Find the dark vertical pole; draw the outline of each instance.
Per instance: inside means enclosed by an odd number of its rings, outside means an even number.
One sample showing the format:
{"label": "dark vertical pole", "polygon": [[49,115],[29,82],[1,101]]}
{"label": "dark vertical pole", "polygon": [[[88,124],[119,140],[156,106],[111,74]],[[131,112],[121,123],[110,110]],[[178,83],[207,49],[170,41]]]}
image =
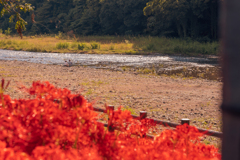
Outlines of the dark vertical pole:
{"label": "dark vertical pole", "polygon": [[114,132],[114,128],[112,124],[112,119],[114,112],[114,106],[110,105],[109,105],[107,109],[108,109],[109,114],[108,123],[108,131],[110,132]]}
{"label": "dark vertical pole", "polygon": [[221,38],[222,60],[223,82],[224,82],[223,87],[223,100],[222,104],[223,116],[223,131],[222,154],[222,160],[240,160],[240,0],[221,0],[221,19],[220,17],[221,25]]}
{"label": "dark vertical pole", "polygon": [[140,120],[145,119],[147,116],[147,111],[140,111]]}
{"label": "dark vertical pole", "polygon": [[[140,121],[146,118],[147,118],[147,111],[140,111]],[[146,138],[146,134],[145,132],[142,136],[142,138]]]}
{"label": "dark vertical pole", "polygon": [[182,125],[186,123],[189,125],[190,125],[190,119],[184,118],[182,119],[181,120],[181,125]]}

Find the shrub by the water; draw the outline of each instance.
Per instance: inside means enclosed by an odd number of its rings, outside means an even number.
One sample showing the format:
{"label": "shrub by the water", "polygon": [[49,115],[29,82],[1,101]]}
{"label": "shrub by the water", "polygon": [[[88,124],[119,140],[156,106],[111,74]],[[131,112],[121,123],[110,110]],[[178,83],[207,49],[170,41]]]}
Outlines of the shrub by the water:
{"label": "shrub by the water", "polygon": [[111,45],[109,48],[109,50],[114,50],[114,45]]}
{"label": "shrub by the water", "polygon": [[7,35],[10,35],[12,31],[9,27],[7,30],[6,29],[4,33]]}
{"label": "shrub by the water", "polygon": [[156,46],[152,43],[151,43],[147,45],[145,49],[145,50],[149,51],[153,51],[156,50],[155,47]]}
{"label": "shrub by the water", "polygon": [[84,43],[79,43],[78,46],[78,50],[84,50],[82,49],[87,48],[87,45]]}
{"label": "shrub by the water", "polygon": [[91,49],[100,49],[100,44],[96,42],[91,42]]}
{"label": "shrub by the water", "polygon": [[39,52],[44,51],[40,48],[36,47],[31,47],[33,48],[29,48],[28,51],[33,52]]}
{"label": "shrub by the water", "polygon": [[68,49],[69,45],[69,43],[65,42],[59,42],[58,44],[57,42],[56,48],[59,49]]}
{"label": "shrub by the water", "polygon": [[76,43],[72,43],[71,46],[72,49],[77,48],[78,48],[78,44]]}

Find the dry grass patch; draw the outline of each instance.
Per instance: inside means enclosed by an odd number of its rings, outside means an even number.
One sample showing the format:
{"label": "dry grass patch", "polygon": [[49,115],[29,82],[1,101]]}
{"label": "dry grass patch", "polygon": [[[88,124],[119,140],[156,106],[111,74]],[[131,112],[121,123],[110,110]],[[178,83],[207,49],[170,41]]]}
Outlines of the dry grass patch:
{"label": "dry grass patch", "polygon": [[104,54],[111,53],[109,54],[116,53],[137,53],[133,47],[133,43],[127,44],[129,43],[108,43],[104,41],[97,41],[95,40],[87,41],[79,39],[78,40],[74,39],[60,39],[59,37],[55,36],[55,37],[39,35],[40,36],[24,36],[22,40],[21,38],[17,36],[9,36],[2,34],[1,33],[0,40],[0,48],[3,49],[18,50],[36,52],[44,52],[65,53],[91,53]]}
{"label": "dry grass patch", "polygon": [[108,54],[146,54],[153,53],[176,54],[180,54],[192,56],[205,55],[217,55],[219,51],[219,42],[213,42],[201,43],[196,41],[172,38],[144,36],[133,37],[129,36],[80,36],[76,38],[70,38],[65,35],[66,34],[60,33],[57,35],[46,35],[28,36],[24,36],[22,40],[17,36],[11,36],[0,33],[0,48],[4,49],[19,50],[38,52],[74,53],[85,53]]}

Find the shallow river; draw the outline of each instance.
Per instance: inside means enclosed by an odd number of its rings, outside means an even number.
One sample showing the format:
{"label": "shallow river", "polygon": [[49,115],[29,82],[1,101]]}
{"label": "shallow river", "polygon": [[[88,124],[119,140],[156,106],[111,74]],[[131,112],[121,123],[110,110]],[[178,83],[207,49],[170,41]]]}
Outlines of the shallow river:
{"label": "shallow river", "polygon": [[[64,60],[70,60],[76,65],[82,65],[97,68],[101,68],[117,70],[126,70],[141,71],[145,73],[153,72],[160,75],[161,74],[174,75],[186,77],[197,77],[209,79],[214,80],[218,80],[218,72],[219,66],[217,57],[207,58],[186,57],[178,56],[169,56],[157,54],[155,55],[132,55],[102,54],[89,54],[53,53],[44,53],[32,52],[20,51],[0,50],[0,60],[14,60],[31,62],[35,63],[52,64],[60,65],[64,64]],[[209,75],[205,73],[209,71]]]}

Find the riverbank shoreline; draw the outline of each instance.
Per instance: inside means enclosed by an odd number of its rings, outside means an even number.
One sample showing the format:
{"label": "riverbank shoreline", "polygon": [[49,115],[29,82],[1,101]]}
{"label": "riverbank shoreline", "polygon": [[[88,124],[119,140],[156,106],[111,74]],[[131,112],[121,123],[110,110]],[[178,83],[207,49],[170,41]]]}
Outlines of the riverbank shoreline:
{"label": "riverbank shoreline", "polygon": [[221,81],[220,72],[221,68],[218,63],[219,60],[218,57],[200,58],[193,57],[175,56],[153,55],[130,55],[108,54],[72,54],[68,53],[64,54],[58,53],[52,53],[30,52],[23,51],[1,50],[0,48],[0,59],[5,60],[13,60],[26,61],[35,63],[52,64],[58,65],[70,60],[72,61],[74,66],[86,66],[94,68],[104,69],[108,69],[116,71],[128,71],[138,73],[150,74],[157,75],[177,77],[194,79],[192,78],[202,78],[204,79]]}

